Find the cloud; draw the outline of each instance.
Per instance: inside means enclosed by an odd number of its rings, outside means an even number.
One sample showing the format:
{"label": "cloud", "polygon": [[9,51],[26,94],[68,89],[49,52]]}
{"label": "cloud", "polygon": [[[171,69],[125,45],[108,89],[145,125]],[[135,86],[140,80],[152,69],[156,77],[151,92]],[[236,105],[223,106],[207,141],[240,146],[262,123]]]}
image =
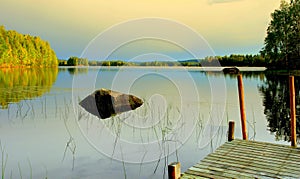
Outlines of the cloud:
{"label": "cloud", "polygon": [[243,1],[241,0],[208,0],[208,3],[211,4],[224,3],[228,3],[238,1]]}

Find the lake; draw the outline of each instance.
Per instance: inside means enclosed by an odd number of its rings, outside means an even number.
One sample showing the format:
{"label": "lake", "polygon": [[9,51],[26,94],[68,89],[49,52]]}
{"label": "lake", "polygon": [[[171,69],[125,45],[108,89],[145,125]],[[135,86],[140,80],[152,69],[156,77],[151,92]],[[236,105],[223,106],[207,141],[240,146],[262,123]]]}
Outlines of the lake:
{"label": "lake", "polygon": [[[1,175],[7,178],[167,178],[167,164],[180,160],[183,171],[192,166],[225,142],[227,138],[228,122],[231,120],[235,121],[235,138],[242,138],[238,98],[237,80],[236,75],[224,75],[219,68],[182,68],[138,67],[109,67],[69,68],[62,67],[57,69],[0,69],[0,76],[0,158],[2,166]],[[242,72],[244,85],[248,135],[250,140],[262,141],[289,145],[289,117],[288,76],[280,74],[266,73],[263,68],[241,68]],[[100,88],[106,88],[125,93],[130,93],[143,99],[144,104],[135,110],[123,113],[107,119],[99,119],[81,108],[78,103],[88,95]],[[300,78],[295,77],[296,95],[296,103],[300,102],[299,92]],[[297,115],[300,109],[297,104]]]}

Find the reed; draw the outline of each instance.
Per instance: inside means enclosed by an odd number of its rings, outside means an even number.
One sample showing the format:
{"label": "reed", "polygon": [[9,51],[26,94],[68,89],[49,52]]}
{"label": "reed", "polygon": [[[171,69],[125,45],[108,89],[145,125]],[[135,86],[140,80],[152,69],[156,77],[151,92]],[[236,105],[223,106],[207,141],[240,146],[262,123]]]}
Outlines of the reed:
{"label": "reed", "polygon": [[5,147],[2,146],[1,140],[0,141],[1,158],[1,173],[2,171],[1,175],[2,179],[5,179],[5,173],[8,159],[8,155],[5,151]]}
{"label": "reed", "polygon": [[18,168],[20,179],[22,179],[22,172],[19,161],[18,164]]}
{"label": "reed", "polygon": [[74,170],[75,166],[75,155],[77,146],[74,137],[72,135],[70,130],[67,124],[69,118],[70,110],[70,105],[71,103],[68,104],[66,101],[66,99],[64,99],[64,107],[65,105],[64,111],[61,111],[60,119],[64,121],[64,124],[67,131],[69,135],[69,139],[66,143],[66,144],[63,155],[62,162],[65,160],[66,154],[68,150],[71,153],[72,157],[72,170]]}
{"label": "reed", "polygon": [[29,164],[30,174],[30,179],[32,179],[33,178],[32,167],[30,160],[27,158],[28,166]]}

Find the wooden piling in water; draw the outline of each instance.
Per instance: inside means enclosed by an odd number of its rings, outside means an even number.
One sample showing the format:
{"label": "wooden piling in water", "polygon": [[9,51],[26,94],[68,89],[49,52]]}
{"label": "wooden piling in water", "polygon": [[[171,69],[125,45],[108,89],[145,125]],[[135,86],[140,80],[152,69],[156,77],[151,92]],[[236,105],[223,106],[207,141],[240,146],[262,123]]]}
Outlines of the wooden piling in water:
{"label": "wooden piling in water", "polygon": [[179,179],[181,175],[180,164],[180,162],[174,162],[168,165],[168,173],[169,179]]}
{"label": "wooden piling in water", "polygon": [[229,143],[230,141],[234,140],[234,130],[235,122],[234,121],[230,121],[229,123],[228,138]]}
{"label": "wooden piling in water", "polygon": [[248,140],[248,137],[246,125],[246,115],[244,101],[244,89],[243,85],[242,76],[240,73],[237,77],[238,79],[238,86],[239,96],[240,110],[241,120],[242,130],[243,140]]}
{"label": "wooden piling in water", "polygon": [[290,110],[291,122],[290,120],[291,128],[291,146],[296,147],[297,147],[296,136],[296,112],[295,95],[295,91],[294,80],[294,76],[290,76],[289,79],[290,98]]}

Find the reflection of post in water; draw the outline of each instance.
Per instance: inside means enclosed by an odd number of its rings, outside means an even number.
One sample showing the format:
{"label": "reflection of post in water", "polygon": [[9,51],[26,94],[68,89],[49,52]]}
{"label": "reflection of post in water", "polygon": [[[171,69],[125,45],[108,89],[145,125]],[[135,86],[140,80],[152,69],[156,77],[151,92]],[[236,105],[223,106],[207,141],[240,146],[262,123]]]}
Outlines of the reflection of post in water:
{"label": "reflection of post in water", "polygon": [[[259,87],[259,89],[263,97],[264,113],[266,116],[268,122],[268,126],[271,133],[275,133],[276,140],[282,140],[289,141],[291,140],[290,135],[291,135],[290,114],[289,78],[287,75],[282,75],[266,74],[266,79],[264,84]],[[299,97],[300,89],[300,77],[296,76],[294,79],[295,89],[296,89],[295,93],[296,109],[296,115],[297,113],[299,116],[300,110],[299,106],[300,102],[300,95]],[[298,135],[300,132],[300,120],[298,115],[296,119],[297,121],[297,127],[296,131]],[[298,138],[299,140],[299,135]]]}
{"label": "reflection of post in water", "polygon": [[0,105],[2,109],[7,109],[9,103],[16,103],[26,99],[30,99],[41,96],[45,93],[50,91],[51,88],[57,77],[58,69],[56,68],[12,68],[7,69],[0,69]]}
{"label": "reflection of post in water", "polygon": [[[242,75],[244,79],[256,79],[254,78],[258,79],[263,80],[265,75],[265,72],[263,71],[240,71],[239,75],[240,74]],[[221,71],[199,71],[200,73],[204,73],[209,76],[224,76],[232,79],[236,79],[238,74],[225,74]]]}

